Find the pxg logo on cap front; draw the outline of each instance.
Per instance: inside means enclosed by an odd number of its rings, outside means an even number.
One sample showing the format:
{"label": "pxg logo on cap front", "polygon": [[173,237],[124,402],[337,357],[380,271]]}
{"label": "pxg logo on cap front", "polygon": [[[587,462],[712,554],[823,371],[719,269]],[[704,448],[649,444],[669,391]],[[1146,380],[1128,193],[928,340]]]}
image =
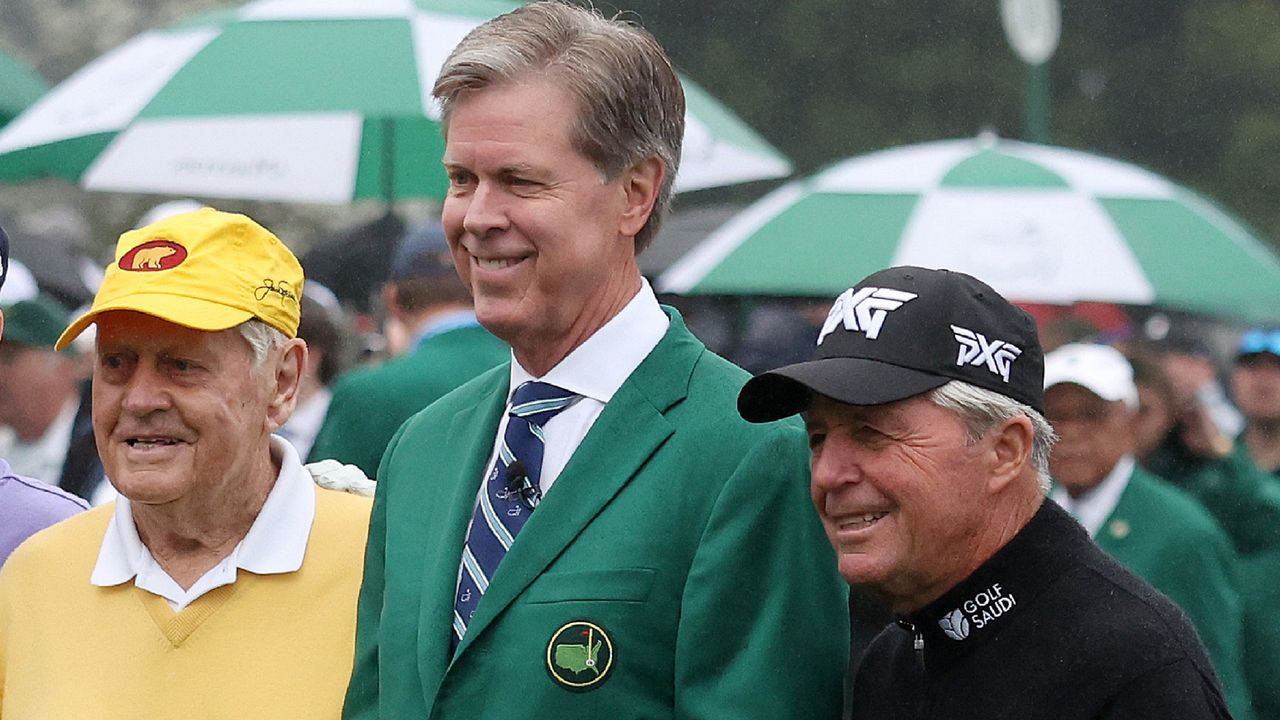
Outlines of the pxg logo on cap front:
{"label": "pxg logo on cap front", "polygon": [[820,333],[817,344],[821,345],[826,336],[842,325],[847,331],[862,332],[870,341],[877,338],[888,313],[899,308],[906,303],[916,298],[916,294],[890,288],[863,287],[858,289],[850,288],[836,298]]}
{"label": "pxg logo on cap front", "polygon": [[970,365],[979,366],[985,363],[990,371],[1008,382],[1012,363],[1023,352],[1017,346],[1001,340],[988,340],[983,334],[955,325],[950,326],[959,345],[959,350],[956,366]]}

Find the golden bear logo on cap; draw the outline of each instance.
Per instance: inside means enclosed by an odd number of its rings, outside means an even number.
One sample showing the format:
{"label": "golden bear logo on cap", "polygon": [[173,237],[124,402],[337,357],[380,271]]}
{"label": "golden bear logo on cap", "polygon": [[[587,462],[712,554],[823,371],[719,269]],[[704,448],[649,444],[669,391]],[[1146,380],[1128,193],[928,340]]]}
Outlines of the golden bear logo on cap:
{"label": "golden bear logo on cap", "polygon": [[122,256],[118,264],[122,270],[138,272],[150,272],[168,270],[180,265],[187,257],[188,252],[183,246],[171,241],[158,239],[143,243],[135,247]]}

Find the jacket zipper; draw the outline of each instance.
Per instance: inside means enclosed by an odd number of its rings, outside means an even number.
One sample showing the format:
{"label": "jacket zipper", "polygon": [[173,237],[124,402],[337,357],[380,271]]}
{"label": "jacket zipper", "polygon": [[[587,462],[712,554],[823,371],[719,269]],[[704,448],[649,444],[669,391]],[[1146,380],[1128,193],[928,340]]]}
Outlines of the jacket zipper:
{"label": "jacket zipper", "polygon": [[925,644],[923,633],[911,623],[903,620],[898,620],[897,623],[911,634],[913,639],[912,644],[917,663],[922,672],[926,670],[926,664],[924,652]]}

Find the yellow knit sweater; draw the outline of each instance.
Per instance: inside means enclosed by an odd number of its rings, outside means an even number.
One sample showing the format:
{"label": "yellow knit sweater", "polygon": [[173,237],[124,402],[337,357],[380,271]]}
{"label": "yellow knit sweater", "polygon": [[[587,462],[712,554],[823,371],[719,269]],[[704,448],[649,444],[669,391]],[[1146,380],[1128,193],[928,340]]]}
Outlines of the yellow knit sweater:
{"label": "yellow knit sweater", "polygon": [[112,587],[95,587],[89,580],[113,506],[92,509],[35,535],[8,559],[0,575],[0,716],[5,720],[266,719],[277,720],[338,718],[352,663],[357,598],[370,508],[369,499],[317,488],[316,515],[301,570],[289,574],[257,575],[240,569],[236,583],[210,591],[176,614],[162,598],[138,589],[132,582]]}

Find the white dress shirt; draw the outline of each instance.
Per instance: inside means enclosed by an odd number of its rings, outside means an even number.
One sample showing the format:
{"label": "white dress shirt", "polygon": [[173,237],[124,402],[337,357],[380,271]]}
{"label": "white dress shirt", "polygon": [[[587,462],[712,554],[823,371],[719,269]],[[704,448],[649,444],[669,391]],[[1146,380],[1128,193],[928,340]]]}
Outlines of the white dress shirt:
{"label": "white dress shirt", "polygon": [[259,574],[277,574],[297,571],[301,567],[315,514],[315,486],[291,444],[276,435],[270,439],[271,455],[281,466],[278,477],[261,510],[245,536],[230,554],[184,591],[155,560],[140,538],[133,520],[129,500],[122,495],[117,499],[114,514],[107,527],[97,561],[90,580],[96,586],[115,586],[134,579],[137,587],[164,598],[175,611],[180,611],[199,597],[221,586],[234,583],[239,569]]}
{"label": "white dress shirt", "polygon": [[1107,519],[1113,512],[1130,479],[1135,466],[1135,458],[1127,454],[1119,460],[1115,466],[1099,484],[1078,498],[1071,498],[1065,489],[1058,485],[1054,486],[1051,497],[1081,523],[1091,537],[1095,537]]}
{"label": "white dress shirt", "polygon": [[[539,485],[544,495],[549,490],[606,405],[625,381],[654,348],[668,330],[669,322],[647,280],[642,280],[642,287],[623,309],[541,378],[534,378],[513,356],[507,409],[510,409],[511,396],[519,385],[530,380],[546,382],[581,395],[581,399],[544,424],[545,447]],[[496,432],[494,448],[484,472],[493,466],[507,423],[508,416],[505,411]]]}

